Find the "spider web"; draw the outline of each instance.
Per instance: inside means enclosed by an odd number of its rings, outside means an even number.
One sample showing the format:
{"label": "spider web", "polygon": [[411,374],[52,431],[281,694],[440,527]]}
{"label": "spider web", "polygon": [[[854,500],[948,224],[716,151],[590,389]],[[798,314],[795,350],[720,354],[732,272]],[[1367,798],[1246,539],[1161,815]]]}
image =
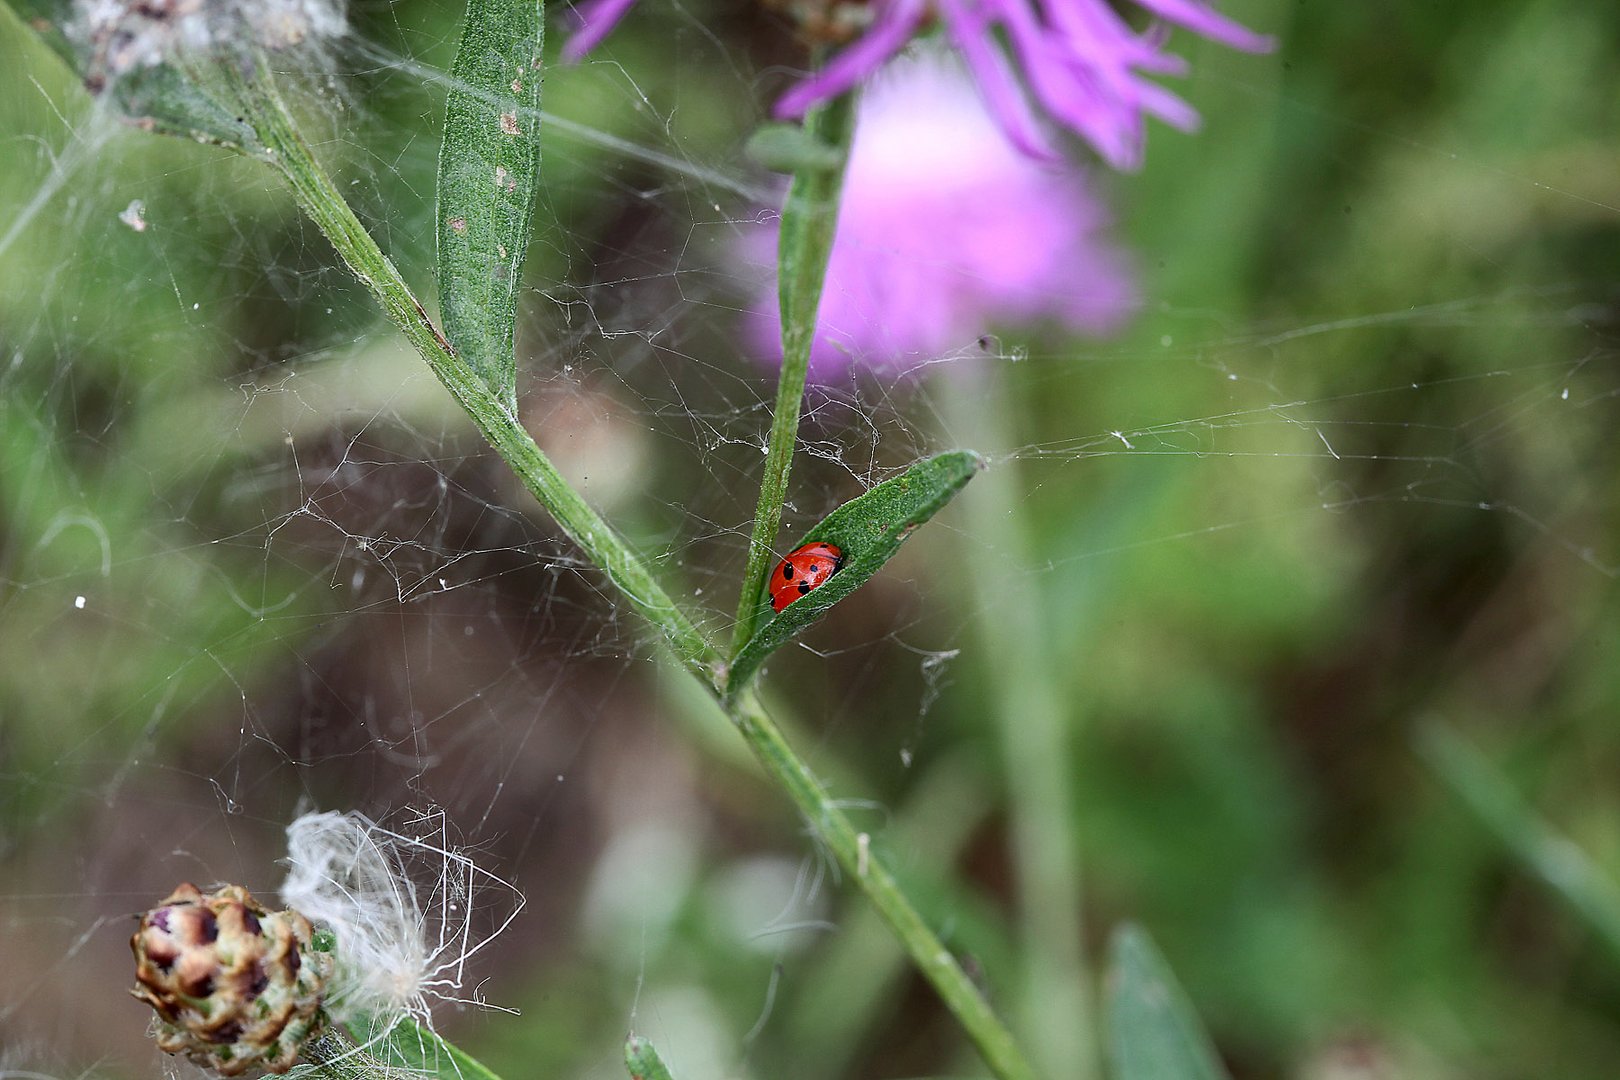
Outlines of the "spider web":
{"label": "spider web", "polygon": [[[722,723],[665,667],[654,641],[483,445],[272,177],[220,152],[122,129],[95,110],[13,20],[0,25],[0,1074],[123,1077],[187,1068],[159,1060],[119,988],[128,983],[127,917],[189,878],[274,894],[285,828],[300,811],[354,811],[400,826],[436,814],[528,900],[502,946],[469,962],[471,995],[524,1011],[523,1033],[475,1010],[438,1019],[492,1062],[523,1062],[513,1075],[620,1076],[617,1046],[627,1024],[648,1030],[683,1076],[908,1075],[949,1070],[953,1034],[895,960],[861,1020],[818,1029],[827,941],[855,937],[863,917]],[[1612,255],[1620,204],[1607,180],[1613,123],[1574,105],[1611,81],[1586,38],[1615,34],[1612,17],[1561,11],[1538,21],[1504,16],[1446,46],[1433,99],[1398,109],[1352,85],[1336,97],[1291,76],[1286,63],[1197,52],[1190,88],[1209,129],[1194,139],[1156,133],[1141,177],[1094,177],[1137,256],[1147,305],[1126,333],[1106,342],[1002,326],[901,369],[811,389],[783,540],[917,457],[966,443],[989,454],[988,487],[1027,522],[1029,544],[955,508],[771,669],[794,740],[874,831],[893,830],[907,872],[960,868],[928,914],[953,946],[990,964],[1006,954],[995,770],[966,760],[993,746],[986,637],[1019,631],[1013,597],[1050,599],[1033,638],[1085,708],[1082,754],[1104,766],[1146,762],[1148,780],[1103,778],[1079,798],[1107,915],[1157,912],[1183,948],[1190,985],[1218,994],[1226,958],[1176,916],[1183,821],[1128,812],[1132,783],[1152,788],[1155,768],[1247,806],[1226,762],[1263,761],[1255,804],[1307,805],[1304,847],[1354,846],[1337,814],[1392,814],[1379,774],[1422,709],[1473,709],[1497,717],[1495,730],[1558,743],[1547,784],[1572,784],[1557,814],[1601,859],[1619,860],[1596,763],[1614,761],[1617,742],[1587,717],[1612,700],[1615,402],[1620,397]],[[774,17],[706,6],[639,11],[597,60],[548,73],[542,203],[518,328],[523,422],[587,496],[648,555],[708,633],[723,636],[734,608],[775,379],[738,333],[757,271],[732,254],[780,198],[743,150],[795,56]],[[429,281],[435,129],[461,10],[425,1],[352,9],[353,36],[325,68],[293,75],[319,152],[410,281]],[[1369,1023],[1357,1009],[1309,1023],[1259,989],[1227,995],[1212,1007],[1259,1063],[1327,1061]],[[1569,990],[1561,1027],[1581,1048],[1620,1046],[1614,1014]],[[1461,70],[1504,73],[1521,57],[1569,52],[1568,64],[1534,93]],[[1329,15],[1301,16],[1295,58],[1325,80]],[[835,1032],[849,1045],[809,1064],[805,1041]],[[1173,693],[1205,694],[1213,717],[1197,724]],[[995,567],[1013,586],[974,590],[973,567]]]}

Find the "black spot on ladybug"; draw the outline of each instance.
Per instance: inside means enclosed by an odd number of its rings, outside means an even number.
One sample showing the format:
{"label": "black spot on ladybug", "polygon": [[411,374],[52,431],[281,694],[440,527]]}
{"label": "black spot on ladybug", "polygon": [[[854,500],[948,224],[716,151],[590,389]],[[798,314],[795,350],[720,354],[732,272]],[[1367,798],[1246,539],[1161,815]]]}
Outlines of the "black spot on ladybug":
{"label": "black spot on ladybug", "polygon": [[784,562],[782,570],[784,580],[792,580],[794,576],[794,570],[792,564]]}
{"label": "black spot on ladybug", "polygon": [[796,587],[800,595],[804,595],[811,591],[811,585],[807,582],[802,582]]}

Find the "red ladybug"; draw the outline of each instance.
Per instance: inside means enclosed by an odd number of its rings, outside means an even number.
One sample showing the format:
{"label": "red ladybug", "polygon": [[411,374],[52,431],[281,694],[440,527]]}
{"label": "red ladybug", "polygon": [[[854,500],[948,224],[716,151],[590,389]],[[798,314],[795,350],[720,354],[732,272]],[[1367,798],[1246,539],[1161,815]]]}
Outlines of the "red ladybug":
{"label": "red ladybug", "polygon": [[771,604],[774,611],[779,612],[798,599],[823,584],[841,568],[844,553],[837,546],[823,542],[814,542],[803,545],[791,552],[777,565],[770,579]]}

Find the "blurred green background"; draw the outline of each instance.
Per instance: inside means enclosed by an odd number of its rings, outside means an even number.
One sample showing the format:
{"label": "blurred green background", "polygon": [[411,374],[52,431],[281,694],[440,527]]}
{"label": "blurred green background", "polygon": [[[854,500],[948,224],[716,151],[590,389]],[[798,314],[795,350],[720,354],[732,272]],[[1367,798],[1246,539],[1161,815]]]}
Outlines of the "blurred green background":
{"label": "blurred green background", "polygon": [[[1620,410],[1620,8],[1568,0],[1380,5],[1248,1],[1224,9],[1282,40],[1273,57],[1238,56],[1178,33],[1202,133],[1153,132],[1141,174],[1095,176],[1141,269],[1146,308],[1123,338],[1099,345],[1009,327],[971,373],[864,382],[814,398],[791,496],[789,535],[919,453],[973,441],[995,464],[882,575],[771,667],[768,685],[798,744],[918,890],[929,918],[1010,1014],[1036,1024],[1042,946],[1019,890],[1076,849],[1082,910],[1034,914],[1082,937],[1093,980],[1109,927],[1133,918],[1156,936],[1238,1079],[1612,1077],[1620,1064],[1620,638],[1615,421]],[[977,1075],[960,1034],[724,729],[510,479],[264,169],[212,149],[120,129],[10,15],[0,15],[0,973],[0,1067],[115,1078],[157,1075],[141,1008],[127,999],[129,917],[186,878],[275,892],[284,824],[310,807],[389,815],[440,805],[479,859],[529,898],[502,946],[475,961],[467,988],[523,1015],[444,1009],[441,1028],[508,1077],[613,1077],[624,1032],[649,1034],[685,1078]],[[726,269],[724,244],[776,189],[742,149],[798,54],[780,18],[749,6],[644,3],[590,64],[548,72],[549,136],[518,349],[528,426],[720,631],[733,608],[773,380],[735,345],[736,312],[754,286]],[[460,7],[408,0],[353,6],[354,38],[300,82],[317,148],[410,279],[428,282],[436,137]],[[1027,813],[1065,826],[1051,850],[1012,842]],[[1020,768],[1056,747],[1058,791],[1030,790]],[[119,220],[139,199],[147,229]]]}

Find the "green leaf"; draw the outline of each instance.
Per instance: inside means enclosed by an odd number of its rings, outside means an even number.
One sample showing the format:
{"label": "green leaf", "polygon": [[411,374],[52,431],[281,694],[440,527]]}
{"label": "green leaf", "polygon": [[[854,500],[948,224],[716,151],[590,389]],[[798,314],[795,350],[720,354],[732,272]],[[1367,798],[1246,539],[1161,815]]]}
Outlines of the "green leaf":
{"label": "green leaf", "polygon": [[822,541],[836,545],[843,553],[843,565],[826,583],[767,618],[769,607],[768,589],[756,601],[763,609],[757,631],[738,652],[732,664],[728,682],[728,694],[742,689],[769,655],[873,576],[897,551],[908,535],[945,505],[984,465],[983,457],[972,451],[958,449],[916,463],[901,475],[884,482],[833,511],[794,545]]}
{"label": "green leaf", "polygon": [[627,1038],[625,1046],[625,1062],[633,1080],[673,1080],[672,1075],[648,1040],[632,1034]]}
{"label": "green leaf", "polygon": [[543,23],[539,3],[508,0],[470,0],[452,76],[438,176],[437,263],[442,329],[457,354],[500,400],[515,408],[515,361],[513,349],[517,291],[530,234],[533,204],[539,168],[539,117]]}
{"label": "green leaf", "polygon": [[[91,92],[134,125],[157,133],[175,135],[255,154],[264,152],[252,128],[241,121],[216,92],[177,66],[166,64],[143,66],[118,76],[99,68],[95,43],[78,40],[66,33],[74,14],[70,0],[3,0],[10,9],[65,61]],[[212,68],[212,59],[200,54],[194,58],[198,71],[206,75]]]}
{"label": "green leaf", "polygon": [[[217,91],[175,67],[158,65],[126,76],[106,90],[115,107],[130,122],[141,128],[160,134],[176,136],[256,155],[264,153],[264,148],[253,128],[240,120],[218,95]],[[199,71],[207,75],[210,65],[205,64]],[[239,62],[228,58],[220,61],[227,64]]]}
{"label": "green leaf", "polygon": [[4,0],[5,6],[11,9],[18,19],[39,35],[42,40],[77,72],[82,75],[82,64],[74,47],[65,34],[65,29],[73,14],[71,0]]}
{"label": "green leaf", "polygon": [[829,143],[799,124],[781,123],[766,123],[757,128],[747,142],[745,152],[753,160],[773,171],[791,174],[809,170],[832,171],[843,165],[846,152],[845,148]]}
{"label": "green leaf", "polygon": [[1229,1080],[1210,1039],[1161,954],[1142,928],[1127,923],[1115,931],[1111,944],[1106,1009],[1112,1080]]}
{"label": "green leaf", "polygon": [[412,1020],[406,1018],[400,1020],[381,1041],[369,1048],[369,1054],[390,1070],[405,1069],[411,1077],[428,1077],[440,1080],[500,1080],[494,1073],[475,1059]]}

